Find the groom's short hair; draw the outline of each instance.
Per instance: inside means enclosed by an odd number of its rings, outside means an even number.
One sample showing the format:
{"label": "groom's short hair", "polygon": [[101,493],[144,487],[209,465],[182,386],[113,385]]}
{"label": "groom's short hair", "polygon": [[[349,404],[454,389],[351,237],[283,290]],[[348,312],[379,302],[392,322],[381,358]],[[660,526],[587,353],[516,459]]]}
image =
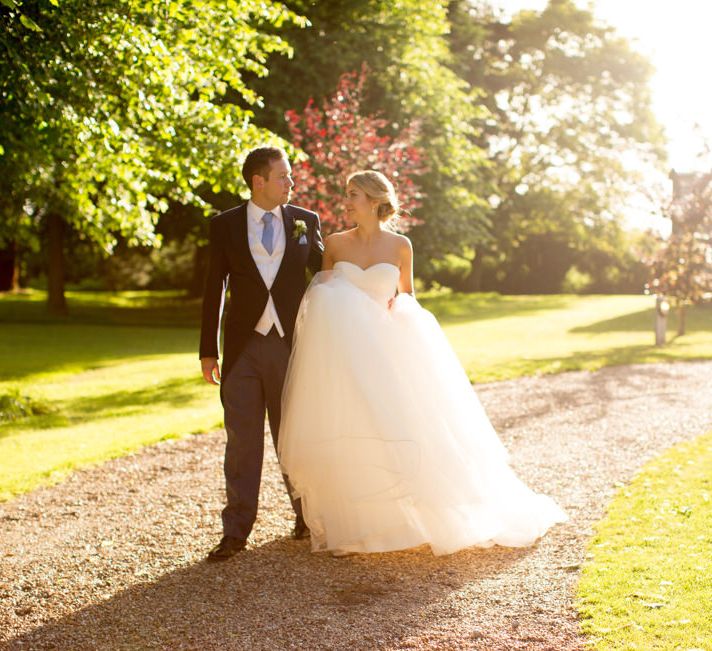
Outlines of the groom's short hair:
{"label": "groom's short hair", "polygon": [[274,147],[260,147],[250,151],[245,160],[242,167],[242,175],[249,189],[252,190],[252,180],[254,175],[257,174],[268,180],[272,161],[283,159],[288,160],[288,156],[282,148]]}

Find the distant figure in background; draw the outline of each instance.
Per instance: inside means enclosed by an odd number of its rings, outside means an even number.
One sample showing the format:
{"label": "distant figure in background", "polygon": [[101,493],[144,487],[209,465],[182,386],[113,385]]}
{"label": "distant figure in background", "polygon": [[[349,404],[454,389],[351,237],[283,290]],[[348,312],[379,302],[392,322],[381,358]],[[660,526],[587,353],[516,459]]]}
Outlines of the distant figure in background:
{"label": "distant figure in background", "polygon": [[[203,301],[200,352],[202,372],[206,381],[219,385],[227,435],[224,465],[227,503],[222,512],[223,538],[207,555],[210,561],[226,560],[244,548],[256,518],[263,457],[265,411],[268,417],[274,445],[278,445],[281,395],[290,352],[296,315],[306,287],[306,268],[315,273],[321,268],[323,248],[318,214],[288,203],[293,183],[287,154],[279,148],[263,147],[251,151],[244,161],[242,174],[251,192],[250,201],[213,217],[209,230],[209,263]],[[224,329],[224,357],[221,369],[218,361],[219,333],[226,288],[229,284],[231,298]],[[287,483],[296,518],[293,534],[296,539],[310,535],[303,518],[299,500],[294,498]]]}

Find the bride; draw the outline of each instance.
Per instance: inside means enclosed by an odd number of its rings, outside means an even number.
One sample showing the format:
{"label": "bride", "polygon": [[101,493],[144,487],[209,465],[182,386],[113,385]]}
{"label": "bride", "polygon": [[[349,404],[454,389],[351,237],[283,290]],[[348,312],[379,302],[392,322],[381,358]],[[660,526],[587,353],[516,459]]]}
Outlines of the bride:
{"label": "bride", "polygon": [[434,554],[448,554],[470,546],[528,546],[567,516],[550,497],[532,492],[510,469],[507,452],[488,419],[466,375],[435,318],[415,301],[413,289],[413,254],[409,239],[387,229],[387,222],[397,214],[398,202],[391,182],[380,172],[360,171],[348,177],[345,206],[356,227],[327,237],[322,270],[315,276],[302,301],[296,323],[293,348],[283,392],[279,447],[279,462],[301,500],[314,551],[328,550],[337,555],[359,552],[384,552],[429,544]]}

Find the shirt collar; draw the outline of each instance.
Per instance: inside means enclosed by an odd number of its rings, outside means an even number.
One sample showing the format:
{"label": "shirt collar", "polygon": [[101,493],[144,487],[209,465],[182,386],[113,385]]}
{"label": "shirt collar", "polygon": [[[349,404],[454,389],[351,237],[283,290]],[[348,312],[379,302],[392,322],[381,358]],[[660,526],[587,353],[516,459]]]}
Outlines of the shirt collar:
{"label": "shirt collar", "polygon": [[[261,223],[262,218],[266,211],[258,206],[251,200],[249,200],[247,206],[247,213],[249,218],[256,223]],[[278,205],[270,211],[277,218],[281,221],[283,221],[281,206]]]}

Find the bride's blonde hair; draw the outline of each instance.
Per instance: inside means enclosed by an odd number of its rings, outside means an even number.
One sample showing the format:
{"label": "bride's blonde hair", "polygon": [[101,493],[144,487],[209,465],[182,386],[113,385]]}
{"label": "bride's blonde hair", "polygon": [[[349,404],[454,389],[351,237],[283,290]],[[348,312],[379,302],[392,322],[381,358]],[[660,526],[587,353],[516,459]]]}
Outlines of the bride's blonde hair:
{"label": "bride's blonde hair", "polygon": [[397,219],[398,213],[400,206],[394,187],[390,180],[383,173],[373,170],[361,170],[353,173],[347,178],[347,185],[352,184],[364,192],[369,199],[378,201],[376,214],[379,220],[384,223],[389,227],[393,227]]}

